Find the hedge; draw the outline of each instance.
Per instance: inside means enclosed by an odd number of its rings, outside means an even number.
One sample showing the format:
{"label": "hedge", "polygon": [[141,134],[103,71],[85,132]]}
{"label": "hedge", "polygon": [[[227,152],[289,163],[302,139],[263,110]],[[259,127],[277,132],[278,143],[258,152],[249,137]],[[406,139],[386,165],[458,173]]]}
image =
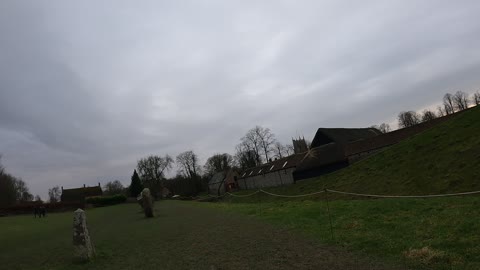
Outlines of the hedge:
{"label": "hedge", "polygon": [[29,202],[13,205],[9,207],[0,208],[0,216],[14,215],[23,214],[33,214],[35,206],[36,207],[42,206],[46,208],[47,213],[58,212],[68,211],[75,210],[79,208],[84,208],[84,204],[81,202],[62,202],[52,203]]}
{"label": "hedge", "polygon": [[119,195],[105,196],[96,196],[88,197],[84,200],[87,204],[91,204],[96,207],[111,205],[118,204],[126,202],[127,198],[125,195],[123,195],[117,194]]}

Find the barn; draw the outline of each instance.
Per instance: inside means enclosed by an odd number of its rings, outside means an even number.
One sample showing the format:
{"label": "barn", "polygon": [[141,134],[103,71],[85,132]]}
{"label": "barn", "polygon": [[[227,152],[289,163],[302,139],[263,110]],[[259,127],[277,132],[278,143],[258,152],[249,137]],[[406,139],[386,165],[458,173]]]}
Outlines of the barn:
{"label": "barn", "polygon": [[299,163],[293,174],[295,181],[319,176],[325,174],[341,169],[349,165],[348,157],[346,153],[346,149],[349,144],[367,139],[376,137],[382,134],[380,131],[374,128],[319,128],[316,133],[311,145],[311,148],[301,161]]}

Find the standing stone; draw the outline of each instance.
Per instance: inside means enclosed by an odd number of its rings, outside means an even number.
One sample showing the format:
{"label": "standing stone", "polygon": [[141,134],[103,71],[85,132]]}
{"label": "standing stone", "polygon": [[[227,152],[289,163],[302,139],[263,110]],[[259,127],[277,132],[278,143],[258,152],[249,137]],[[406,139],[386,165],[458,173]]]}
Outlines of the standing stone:
{"label": "standing stone", "polygon": [[77,209],[74,213],[73,226],[73,235],[74,255],[75,259],[82,261],[88,261],[92,259],[95,254],[95,250],[89,235],[87,225],[85,212],[81,209]]}
{"label": "standing stone", "polygon": [[142,205],[144,210],[145,216],[145,217],[149,218],[153,217],[154,213],[153,212],[153,199],[151,195],[150,190],[147,188],[146,188],[141,192],[142,198]]}

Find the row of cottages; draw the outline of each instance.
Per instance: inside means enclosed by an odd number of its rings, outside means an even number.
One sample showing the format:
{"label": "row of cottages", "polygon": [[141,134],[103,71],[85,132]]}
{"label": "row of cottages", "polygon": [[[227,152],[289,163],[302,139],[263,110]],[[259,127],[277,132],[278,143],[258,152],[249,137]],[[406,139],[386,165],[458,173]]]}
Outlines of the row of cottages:
{"label": "row of cottages", "polygon": [[61,198],[61,202],[84,202],[86,197],[97,196],[102,196],[103,192],[101,188],[100,183],[98,183],[98,186],[88,187],[85,184],[83,187],[79,188],[68,189],[64,189],[62,185],[61,189],[62,191]]}
{"label": "row of cottages", "polygon": [[245,170],[241,175],[238,181],[238,185],[240,189],[253,189],[276,186],[285,185],[294,183],[293,173],[297,167],[299,163],[305,156],[306,152],[295,154],[287,157],[278,159],[256,167]]}

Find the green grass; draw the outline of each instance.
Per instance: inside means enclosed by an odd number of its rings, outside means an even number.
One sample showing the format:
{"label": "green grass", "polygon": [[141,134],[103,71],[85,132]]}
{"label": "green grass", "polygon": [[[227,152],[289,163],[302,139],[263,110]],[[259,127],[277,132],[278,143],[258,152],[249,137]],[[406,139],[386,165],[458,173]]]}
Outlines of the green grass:
{"label": "green grass", "polygon": [[72,232],[73,212],[53,214],[44,219],[35,219],[31,216],[17,216],[0,218],[0,269],[169,269],[342,269],[397,269],[374,259],[362,257],[343,250],[321,244],[293,231],[283,229],[270,224],[238,213],[203,207],[208,204],[202,203],[175,201],[163,201],[156,203],[156,217],[152,219],[144,218],[137,204],[126,204],[87,210],[87,221],[97,254],[93,261],[85,264],[77,264],[73,262]]}
{"label": "green grass", "polygon": [[[327,175],[312,179],[299,181],[293,185],[265,189],[279,194],[302,194],[309,193],[327,188],[345,191],[374,194],[406,195],[435,194],[480,190],[480,106],[460,114],[446,122],[384,150],[347,168]],[[256,202],[257,198],[253,197],[229,199],[233,202]],[[262,201],[271,200],[284,200],[263,195]],[[246,194],[252,191],[243,191],[238,194]],[[346,198],[342,196],[335,196],[339,198]]]}
{"label": "green grass", "polygon": [[[420,269],[428,268],[437,269],[480,269],[480,235],[478,231],[480,227],[480,197],[476,196],[457,198],[409,199],[353,200],[337,200],[329,202],[333,231],[333,237],[331,232],[327,204],[323,201],[311,201],[295,202],[291,201],[256,203],[229,203],[207,204],[211,207],[237,212],[263,219],[275,224],[299,231],[323,243],[339,245],[355,251],[369,254]],[[426,247],[425,256],[414,257],[415,253]]]}

